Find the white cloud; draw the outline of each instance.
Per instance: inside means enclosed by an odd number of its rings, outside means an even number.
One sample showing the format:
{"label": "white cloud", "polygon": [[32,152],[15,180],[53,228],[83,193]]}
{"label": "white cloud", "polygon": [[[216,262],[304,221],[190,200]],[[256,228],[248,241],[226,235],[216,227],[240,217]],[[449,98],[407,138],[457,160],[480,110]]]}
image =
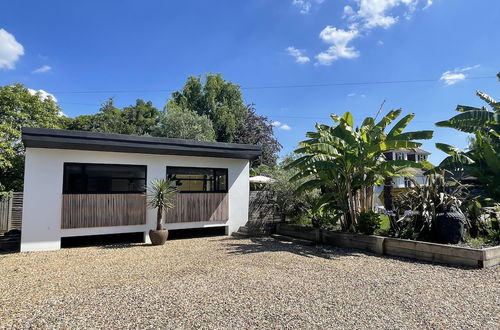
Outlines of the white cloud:
{"label": "white cloud", "polygon": [[398,22],[399,16],[394,12],[397,7],[403,8],[403,16],[409,20],[417,8],[418,4],[425,1],[425,6],[422,8],[425,9],[432,5],[432,1],[427,0],[356,0],[357,6],[357,11],[350,6],[344,6],[344,17],[351,21],[352,21],[366,29],[372,29],[377,27],[381,27],[386,29]]}
{"label": "white cloud", "polygon": [[348,97],[352,97],[356,95],[356,93],[351,93],[347,94]]}
{"label": "white cloud", "polygon": [[311,7],[311,1],[303,0],[293,0],[292,3],[292,4],[298,8],[299,8],[301,14],[307,14],[309,11]]}
{"label": "white cloud", "polygon": [[274,127],[277,127],[278,129],[285,130],[291,130],[291,127],[287,124],[283,123],[279,121],[274,121],[270,124]]}
{"label": "white cloud", "polygon": [[301,14],[308,14],[314,3],[320,5],[326,0],[292,0],[292,5],[298,8]]}
{"label": "white cloud", "polygon": [[454,70],[450,70],[446,71],[441,75],[440,80],[446,85],[450,86],[455,84],[466,79],[467,77],[468,76],[464,73],[466,72],[477,68],[481,65],[477,64],[477,65],[460,68],[455,68]]}
{"label": "white cloud", "polygon": [[49,71],[53,68],[51,66],[47,65],[43,65],[43,66],[36,69],[37,70],[32,71],[32,73],[44,73]]}
{"label": "white cloud", "polygon": [[38,94],[41,100],[43,101],[48,98],[52,98],[53,102],[57,102],[57,98],[52,94],[40,89],[41,90],[36,90],[28,88],[28,92],[32,95],[34,95]]}
{"label": "white cloud", "polygon": [[319,53],[316,57],[319,65],[331,65],[335,61],[342,58],[352,59],[359,56],[359,52],[353,47],[348,44],[360,34],[356,29],[346,30],[340,29],[330,26],[326,26],[320,33],[320,37],[325,43],[332,44],[326,51]]}
{"label": "white cloud", "polygon": [[378,40],[377,43],[378,46],[383,46],[384,44],[384,42],[382,40]]}
{"label": "white cloud", "polygon": [[299,63],[306,63],[310,61],[310,58],[306,56],[303,55],[303,51],[296,48],[292,46],[288,47],[287,46],[286,50],[290,56],[294,57],[296,62]]}
{"label": "white cloud", "polygon": [[19,59],[20,56],[24,55],[24,47],[20,43],[16,41],[15,37],[4,29],[0,29],[0,69],[4,69],[9,70],[15,69],[15,64]]}
{"label": "white cloud", "polygon": [[[378,27],[387,29],[397,23],[402,15],[406,20],[411,18],[413,14],[418,8],[425,9],[432,5],[432,0],[352,0],[352,5],[347,5],[343,7],[343,14],[342,18],[346,21],[348,28],[344,29],[328,26],[323,29],[320,34],[320,38],[331,45],[327,50],[319,53],[316,57],[318,65],[330,65],[335,61],[341,58],[353,59],[360,55],[359,51],[349,43],[354,39],[367,34],[370,30]],[[379,41],[378,46],[384,45],[382,41]]]}

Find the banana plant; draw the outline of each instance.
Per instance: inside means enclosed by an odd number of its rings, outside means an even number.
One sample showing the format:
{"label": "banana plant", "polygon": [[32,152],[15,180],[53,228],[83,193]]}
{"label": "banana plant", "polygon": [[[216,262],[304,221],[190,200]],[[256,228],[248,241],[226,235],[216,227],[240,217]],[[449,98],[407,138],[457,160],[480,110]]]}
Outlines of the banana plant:
{"label": "banana plant", "polygon": [[436,126],[453,128],[461,131],[474,134],[474,138],[468,151],[464,151],[450,145],[442,143],[436,143],[436,147],[449,155],[440,163],[438,169],[445,169],[453,171],[463,171],[474,178],[477,184],[483,187],[487,195],[496,202],[500,202],[500,103],[490,96],[479,91],[475,94],[488,104],[490,108],[484,106],[480,108],[468,106],[458,105],[456,109],[460,113],[448,120],[436,123]]}
{"label": "banana plant", "polygon": [[340,223],[343,230],[353,230],[357,221],[357,215],[362,211],[371,211],[373,204],[373,188],[375,184],[381,183],[386,176],[395,176],[404,167],[420,167],[419,163],[403,160],[385,160],[383,153],[389,150],[415,148],[422,144],[412,140],[428,139],[432,138],[433,131],[402,132],[413,118],[415,114],[409,114],[397,122],[388,133],[384,133],[388,126],[401,115],[402,109],[389,111],[378,123],[371,117],[366,118],[359,127],[354,127],[354,119],[351,113],[347,112],[340,116],[332,114],[333,125],[316,124],[316,131],[305,133],[308,139],[299,143],[299,148],[294,151],[303,155],[287,166],[295,168],[299,170],[292,180],[306,179],[299,189],[304,190],[320,188],[323,192],[323,199],[327,207],[343,213]]}

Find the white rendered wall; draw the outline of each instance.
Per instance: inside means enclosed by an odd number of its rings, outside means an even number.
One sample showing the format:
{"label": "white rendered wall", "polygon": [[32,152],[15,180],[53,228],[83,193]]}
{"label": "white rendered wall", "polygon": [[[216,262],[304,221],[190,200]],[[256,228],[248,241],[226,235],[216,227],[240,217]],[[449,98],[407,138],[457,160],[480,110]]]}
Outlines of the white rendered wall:
{"label": "white rendered wall", "polygon": [[21,251],[55,250],[60,248],[60,237],[133,232],[146,232],[155,228],[156,220],[156,210],[147,210],[147,225],[75,229],[60,229],[63,177],[63,163],[68,162],[143,165],[147,165],[147,183],[154,179],[166,177],[166,166],[212,167],[228,168],[229,196],[229,220],[225,222],[198,222],[170,224],[166,225],[167,229],[180,229],[219,226],[228,226],[227,234],[231,234],[248,221],[249,189],[249,161],[240,159],[142,154],[68,150],[36,148],[27,148],[26,153],[21,247]]}

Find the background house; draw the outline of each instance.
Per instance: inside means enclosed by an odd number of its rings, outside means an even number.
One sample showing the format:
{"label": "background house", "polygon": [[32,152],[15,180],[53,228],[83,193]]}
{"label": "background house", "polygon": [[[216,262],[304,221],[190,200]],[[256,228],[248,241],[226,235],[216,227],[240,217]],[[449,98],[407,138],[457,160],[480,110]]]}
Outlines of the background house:
{"label": "background house", "polygon": [[[392,150],[384,153],[385,160],[406,160],[416,162],[426,161],[431,153],[419,148],[413,148],[409,149],[402,149]],[[414,180],[421,185],[427,184],[427,179],[422,169],[410,167],[404,170],[414,175],[412,176]],[[392,187],[396,189],[408,188],[413,187],[413,182],[407,177],[394,177],[392,180]],[[383,203],[380,197],[383,192],[384,186],[383,184],[376,186],[374,190],[375,197],[374,200],[375,207],[383,207]]]}

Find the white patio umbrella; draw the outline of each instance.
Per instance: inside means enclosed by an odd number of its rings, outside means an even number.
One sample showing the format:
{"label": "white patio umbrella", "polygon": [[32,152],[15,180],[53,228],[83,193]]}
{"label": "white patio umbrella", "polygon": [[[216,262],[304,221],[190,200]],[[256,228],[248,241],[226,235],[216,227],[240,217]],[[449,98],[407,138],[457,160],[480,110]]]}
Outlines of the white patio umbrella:
{"label": "white patio umbrella", "polygon": [[249,180],[250,183],[261,183],[259,184],[273,183],[275,180],[271,178],[264,176],[253,176],[255,177],[250,177]]}

